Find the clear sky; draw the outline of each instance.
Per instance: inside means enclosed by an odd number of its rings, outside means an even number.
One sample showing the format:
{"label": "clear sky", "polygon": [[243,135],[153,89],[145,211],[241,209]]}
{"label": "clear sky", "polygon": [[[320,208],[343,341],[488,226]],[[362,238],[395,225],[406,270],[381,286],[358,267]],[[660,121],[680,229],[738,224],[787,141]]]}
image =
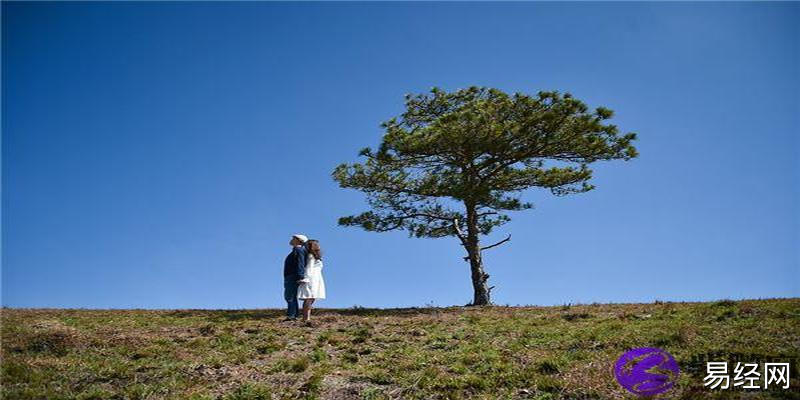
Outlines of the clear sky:
{"label": "clear sky", "polygon": [[405,232],[375,233],[337,226],[336,218],[366,210],[363,194],[339,188],[329,175],[338,163],[356,161],[358,149],[380,143],[380,123],[403,112],[403,94],[427,92],[433,85],[449,90],[475,85],[534,94],[539,90],[568,91],[591,107],[611,107],[621,132],[638,132],[639,159],[595,165],[594,192],[559,198],[542,189],[523,193],[537,208],[512,215],[512,222],[496,230],[486,242],[512,234],[512,242],[484,254],[495,301],[500,304],[547,304],[800,296],[799,43],[800,4],[796,3],[204,3],[2,3],[2,305],[17,307],[156,308],[227,308],[282,307],[282,263],[290,234],[300,232],[320,240],[325,252],[326,307],[464,305],[472,299],[468,268],[456,239],[412,239]]}

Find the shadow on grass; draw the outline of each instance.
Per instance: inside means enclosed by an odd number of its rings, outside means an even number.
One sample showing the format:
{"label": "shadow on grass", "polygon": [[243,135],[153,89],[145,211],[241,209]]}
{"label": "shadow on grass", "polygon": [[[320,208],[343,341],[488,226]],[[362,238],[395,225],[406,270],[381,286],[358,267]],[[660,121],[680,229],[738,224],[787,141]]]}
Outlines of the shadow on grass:
{"label": "shadow on grass", "polygon": [[267,320],[276,319],[285,316],[285,310],[269,309],[262,310],[177,310],[168,312],[166,316],[177,318],[199,318],[204,320],[217,322],[225,320],[229,321],[246,320]]}
{"label": "shadow on grass", "polygon": [[[176,310],[168,312],[166,316],[177,318],[198,318],[212,322],[225,321],[260,320],[269,320],[280,319],[285,316],[285,309],[264,309],[262,310]],[[412,317],[422,315],[434,315],[446,311],[469,309],[468,307],[428,308],[419,308],[415,307],[387,309],[353,307],[355,308],[341,309],[315,308],[313,313],[317,316],[353,316],[376,317]]]}
{"label": "shadow on grass", "polygon": [[443,311],[461,309],[461,307],[437,308],[420,308],[416,307],[406,308],[398,308],[386,309],[353,307],[355,308],[343,309],[322,309],[318,311],[318,315],[324,315],[363,316],[386,317],[386,316],[399,317],[412,317],[420,315],[426,315],[437,314]]}

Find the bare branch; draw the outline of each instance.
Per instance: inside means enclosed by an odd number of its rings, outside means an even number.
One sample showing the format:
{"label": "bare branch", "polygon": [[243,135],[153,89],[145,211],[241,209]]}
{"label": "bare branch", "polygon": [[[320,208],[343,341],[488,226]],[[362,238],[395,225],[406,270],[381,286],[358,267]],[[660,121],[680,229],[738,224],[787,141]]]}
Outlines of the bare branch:
{"label": "bare branch", "polygon": [[[511,237],[509,233],[508,237],[496,243],[489,246],[483,247],[480,249],[481,251],[489,249],[500,245],[508,241],[510,241]],[[469,255],[464,257],[463,256],[464,261],[469,261]]]}
{"label": "bare branch", "polygon": [[489,249],[500,245],[508,241],[510,241],[511,237],[510,233],[508,236],[508,237],[496,243],[489,246],[483,247],[482,246],[481,251]]}
{"label": "bare branch", "polygon": [[466,238],[464,234],[460,228],[458,218],[453,218],[453,225],[455,229],[457,235],[460,240],[461,240],[462,244],[466,244]]}

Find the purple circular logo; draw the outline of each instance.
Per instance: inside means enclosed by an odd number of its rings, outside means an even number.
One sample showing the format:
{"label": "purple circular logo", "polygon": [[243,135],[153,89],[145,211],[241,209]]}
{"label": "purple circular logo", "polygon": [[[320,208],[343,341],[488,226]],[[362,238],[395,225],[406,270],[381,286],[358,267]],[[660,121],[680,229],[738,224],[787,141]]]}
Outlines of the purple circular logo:
{"label": "purple circular logo", "polygon": [[672,388],[679,375],[679,366],[673,357],[663,349],[648,347],[631,349],[623,354],[616,362],[614,368],[615,376],[620,385],[635,394],[642,396],[650,396],[661,393]]}

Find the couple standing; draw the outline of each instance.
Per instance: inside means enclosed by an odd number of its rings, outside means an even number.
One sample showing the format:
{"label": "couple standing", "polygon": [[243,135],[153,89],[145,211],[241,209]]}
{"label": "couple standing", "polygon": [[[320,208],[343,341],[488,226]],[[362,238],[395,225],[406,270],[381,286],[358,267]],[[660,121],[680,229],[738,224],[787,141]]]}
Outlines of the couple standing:
{"label": "couple standing", "polygon": [[287,318],[283,321],[294,321],[298,318],[299,308],[298,298],[303,299],[302,320],[310,324],[311,308],[315,300],[325,298],[325,287],[322,275],[322,253],[318,240],[309,240],[304,234],[294,234],[288,244],[293,247],[291,252],[286,258],[284,264],[284,296],[287,303]]}

